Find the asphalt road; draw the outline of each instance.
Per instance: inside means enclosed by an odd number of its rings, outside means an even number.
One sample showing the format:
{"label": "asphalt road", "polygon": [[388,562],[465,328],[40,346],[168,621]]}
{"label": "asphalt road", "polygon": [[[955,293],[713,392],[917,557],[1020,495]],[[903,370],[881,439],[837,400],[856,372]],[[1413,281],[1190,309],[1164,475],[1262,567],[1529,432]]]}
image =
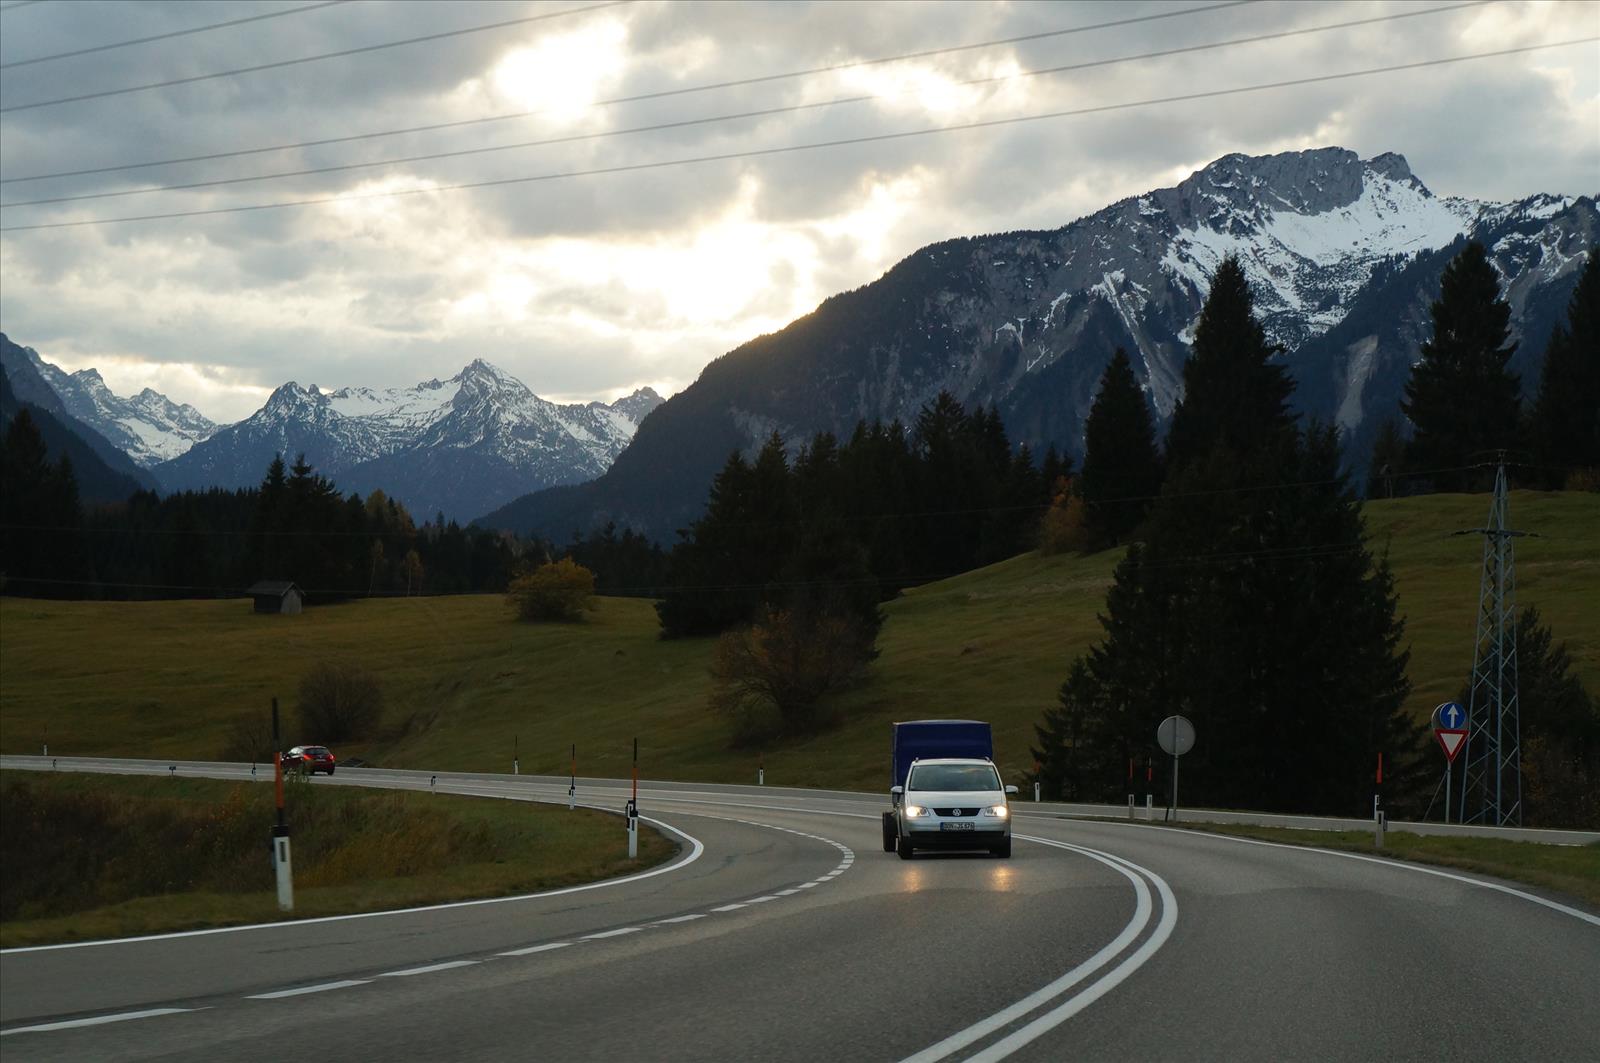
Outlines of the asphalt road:
{"label": "asphalt road", "polygon": [[[502,902],[89,945],[0,952],[0,1052],[8,1063],[37,1059],[327,1059],[772,1060],[1140,1060],[1597,1059],[1600,1043],[1600,916],[1568,900],[1484,878],[1366,858],[1141,826],[1076,821],[1017,808],[1015,856],[932,855],[906,862],[880,850],[880,797],[751,787],[644,784],[641,811],[682,836],[680,856],[649,876]],[[438,789],[564,802],[566,780],[439,774]],[[326,783],[428,787],[429,774],[343,769]],[[618,783],[580,780],[579,800],[617,810],[626,796]],[[250,774],[228,765],[180,765],[183,773]],[[72,766],[127,771],[137,762],[74,762]],[[0,758],[0,767],[37,766],[37,758]]]}

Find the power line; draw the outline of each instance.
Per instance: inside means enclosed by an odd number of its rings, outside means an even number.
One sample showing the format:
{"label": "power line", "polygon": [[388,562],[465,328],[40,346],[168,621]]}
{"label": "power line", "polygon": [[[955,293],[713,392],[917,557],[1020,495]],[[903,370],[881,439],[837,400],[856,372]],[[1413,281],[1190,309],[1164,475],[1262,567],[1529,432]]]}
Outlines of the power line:
{"label": "power line", "polygon": [[[590,108],[627,104],[752,85],[975,50],[1197,14],[1247,4],[1256,0],[1228,0],[1218,3],[1031,34],[787,72],[630,95],[595,101]],[[1,184],[86,175],[222,159],[464,127],[531,117],[546,113],[545,109],[519,112],[262,147],[127,164],[0,179]]]}
{"label": "power line", "polygon": [[4,70],[165,40],[306,12],[347,3],[352,0],[322,0],[305,6],[276,11],[134,39],[5,63],[0,63],[0,70]]}
{"label": "power line", "polygon": [[[162,192],[190,190],[462,157],[512,150],[594,140],[784,114],[894,98],[884,94],[851,96],[742,112],[499,145],[429,153],[405,157],[176,184],[0,203],[0,209],[126,197]],[[1493,0],[1472,1],[1322,25],[1166,49],[1125,56],[963,80],[952,83],[958,87],[971,87],[1074,72],[1131,62],[1175,56],[1455,11],[1483,5]]]}
{"label": "power line", "polygon": [[2,107],[0,114],[121,95],[282,68],[330,59],[368,53],[408,45],[428,42],[532,23],[624,5],[634,0],[604,0],[588,6],[524,17],[394,41],[199,75]]}
{"label": "power line", "polygon": [[1223,97],[1426,68],[1600,41],[1600,35],[1580,38],[1279,81],[1080,108],[887,133],[673,159],[438,186],[330,196],[267,203],[86,220],[0,227],[0,233],[210,216],[515,185],[583,177],[627,173],[713,162],[776,156],[823,149],[944,134]]}

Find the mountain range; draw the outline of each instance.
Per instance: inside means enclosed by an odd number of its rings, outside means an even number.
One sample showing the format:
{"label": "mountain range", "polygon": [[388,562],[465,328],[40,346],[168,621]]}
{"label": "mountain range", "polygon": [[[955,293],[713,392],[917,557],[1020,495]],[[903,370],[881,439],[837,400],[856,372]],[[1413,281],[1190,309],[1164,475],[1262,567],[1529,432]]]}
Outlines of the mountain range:
{"label": "mountain range", "polygon": [[365,493],[381,488],[422,519],[439,512],[464,521],[535,488],[590,480],[600,475],[633,436],[639,420],[662,401],[651,389],[642,389],[610,405],[599,403],[559,405],[540,398],[519,381],[484,360],[475,360],[449,380],[432,379],[408,388],[373,389],[353,386],[328,392],[292,381],[277,388],[259,411],[239,423],[222,428],[182,454],[154,468],[166,490],[257,485],[274,453],[301,455],[344,490]]}
{"label": "mountain range", "polygon": [[733,450],[750,452],[775,429],[795,446],[820,430],[846,436],[859,420],[910,421],[943,389],[968,405],[997,406],[1013,440],[1082,456],[1082,427],[1101,374],[1116,347],[1126,347],[1158,421],[1164,425],[1181,396],[1182,371],[1211,276],[1225,256],[1237,254],[1255,293],[1257,311],[1295,380],[1300,411],[1339,424],[1350,456],[1359,462],[1383,420],[1397,416],[1400,393],[1427,330],[1443,267],[1468,238],[1483,241],[1501,275],[1519,347],[1511,365],[1532,393],[1551,326],[1560,318],[1600,224],[1594,198],[1539,195],[1507,204],[1435,196],[1397,153],[1363,160],[1353,151],[1333,147],[1258,157],[1225,155],[1175,186],[1124,199],[1061,228],[955,239],[919,249],[871,284],[827,299],[812,313],[721,356],[645,422],[630,445],[599,480],[533,493],[482,518],[485,525],[558,537],[612,520],[666,541],[698,513],[712,477]]}
{"label": "mountain range", "polygon": [[535,489],[590,480],[602,474],[661,399],[652,389],[642,388],[616,402],[561,405],[540,398],[518,380],[485,361],[475,360],[449,380],[432,379],[409,388],[348,387],[329,392],[292,381],[277,388],[260,410],[236,424],[222,426],[148,388],[127,400],[112,393],[94,368],[68,373],[0,334],[0,361],[20,399],[67,417],[71,427],[121,473],[132,476],[142,486],[169,490],[248,487],[259,484],[275,453],[291,460],[302,452],[317,471],[334,479],[340,491],[366,493],[380,488],[422,519],[439,514],[464,521]]}

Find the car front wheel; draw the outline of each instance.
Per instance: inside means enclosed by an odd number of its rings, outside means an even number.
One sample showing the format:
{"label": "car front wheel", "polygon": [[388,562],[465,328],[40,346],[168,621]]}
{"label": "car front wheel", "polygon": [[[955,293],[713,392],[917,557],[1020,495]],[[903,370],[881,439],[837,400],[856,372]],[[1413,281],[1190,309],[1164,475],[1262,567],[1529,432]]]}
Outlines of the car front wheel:
{"label": "car front wheel", "polygon": [[1012,838],[1008,835],[1005,839],[993,848],[993,852],[996,857],[1004,859],[1011,857]]}
{"label": "car front wheel", "polygon": [[911,860],[914,851],[909,839],[904,836],[900,836],[897,841],[896,851],[901,859],[906,860]]}
{"label": "car front wheel", "polygon": [[884,812],[882,816],[882,836],[883,852],[895,852],[897,840],[896,831],[892,812]]}

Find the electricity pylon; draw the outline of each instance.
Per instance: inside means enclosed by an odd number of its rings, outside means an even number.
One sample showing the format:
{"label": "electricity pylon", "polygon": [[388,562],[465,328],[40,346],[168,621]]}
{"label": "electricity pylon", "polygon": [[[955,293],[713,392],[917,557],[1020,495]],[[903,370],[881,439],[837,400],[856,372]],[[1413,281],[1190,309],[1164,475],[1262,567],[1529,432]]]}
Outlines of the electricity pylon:
{"label": "electricity pylon", "polygon": [[1522,809],[1517,649],[1515,639],[1515,580],[1513,539],[1528,533],[1509,530],[1505,454],[1499,453],[1493,498],[1487,526],[1458,533],[1484,535],[1484,546],[1474,661],[1469,698],[1469,726],[1461,791],[1459,822],[1504,825],[1521,825]]}

